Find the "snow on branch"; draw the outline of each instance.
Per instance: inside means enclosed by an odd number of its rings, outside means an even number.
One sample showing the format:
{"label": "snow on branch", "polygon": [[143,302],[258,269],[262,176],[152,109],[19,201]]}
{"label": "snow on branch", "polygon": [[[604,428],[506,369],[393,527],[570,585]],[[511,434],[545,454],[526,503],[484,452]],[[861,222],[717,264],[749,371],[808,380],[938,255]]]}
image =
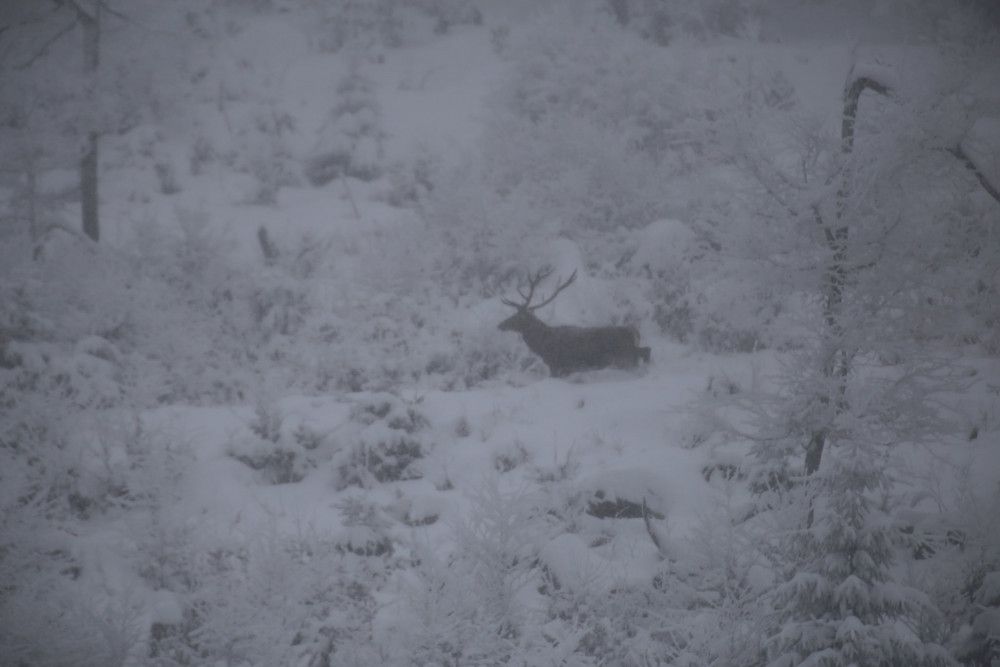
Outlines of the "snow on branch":
{"label": "snow on branch", "polygon": [[[855,65],[852,69],[848,78],[849,83],[844,90],[844,103],[842,119],[841,146],[844,155],[848,155],[853,152],[854,136],[854,130],[860,96],[864,91],[869,89],[883,95],[888,95],[891,89],[889,85],[881,82],[891,80],[891,75],[882,68],[876,69],[870,66],[861,66]],[[824,228],[828,243],[833,250],[836,246],[831,229],[827,228],[818,207],[814,206],[813,210],[816,221]],[[842,185],[837,194],[837,219],[841,219],[845,205],[846,191]]]}
{"label": "snow on branch", "polygon": [[890,79],[883,67],[876,71],[869,68],[860,68],[856,66],[851,72],[850,83],[845,89],[844,96],[844,105],[842,125],[842,131],[843,153],[849,153],[853,150],[854,134],[854,128],[859,100],[862,93],[868,89],[883,95],[888,95],[891,89],[890,85],[882,82]]}

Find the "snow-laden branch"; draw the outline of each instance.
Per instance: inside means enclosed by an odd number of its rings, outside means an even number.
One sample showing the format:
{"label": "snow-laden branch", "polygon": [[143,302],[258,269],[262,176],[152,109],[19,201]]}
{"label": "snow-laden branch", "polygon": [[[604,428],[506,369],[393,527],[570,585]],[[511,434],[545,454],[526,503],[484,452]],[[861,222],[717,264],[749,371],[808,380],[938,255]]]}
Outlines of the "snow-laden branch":
{"label": "snow-laden branch", "polygon": [[[841,137],[843,142],[842,147],[844,154],[852,153],[854,139],[854,128],[860,96],[866,90],[871,90],[883,95],[888,95],[891,89],[889,85],[881,82],[865,70],[859,70],[855,68],[852,72],[853,78],[845,90]],[[882,73],[880,69],[880,79]]]}

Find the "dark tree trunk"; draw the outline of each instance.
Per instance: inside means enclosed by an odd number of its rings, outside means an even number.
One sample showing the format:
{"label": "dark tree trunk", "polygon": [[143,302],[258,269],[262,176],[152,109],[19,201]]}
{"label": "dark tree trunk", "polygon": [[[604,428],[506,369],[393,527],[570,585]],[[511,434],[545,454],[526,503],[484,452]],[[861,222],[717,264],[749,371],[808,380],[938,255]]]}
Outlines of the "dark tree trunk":
{"label": "dark tree trunk", "polygon": [[[835,386],[834,396],[824,395],[817,399],[826,406],[833,405],[833,416],[839,415],[848,409],[846,394],[851,352],[845,345],[844,337],[845,331],[842,319],[842,307],[849,268],[848,259],[849,225],[844,222],[849,183],[849,171],[845,164],[845,173],[837,193],[834,225],[827,224],[817,206],[813,210],[816,221],[821,226],[830,255],[830,261],[825,270],[823,285],[823,313],[830,344],[822,369],[824,378],[832,381],[827,386]],[[853,151],[855,123],[860,96],[867,88],[885,96],[890,92],[888,87],[868,77],[858,77],[853,80],[844,92],[841,151],[846,161]],[[829,425],[825,424],[814,429],[806,448],[806,474],[811,475],[819,469],[826,444],[829,438]]]}
{"label": "dark tree trunk", "polygon": [[28,157],[26,161],[26,170],[25,205],[25,209],[32,249],[32,258],[37,261],[41,258],[43,249],[42,240],[42,232],[39,221],[38,206],[37,168],[34,159]]}
{"label": "dark tree trunk", "polygon": [[83,232],[94,241],[99,241],[100,232],[98,196],[98,138],[96,132],[91,132],[88,137],[88,146],[80,164],[80,183],[82,202],[82,222]]}
{"label": "dark tree trunk", "polygon": [[[98,158],[99,136],[95,129],[91,129],[88,133],[85,151],[80,163],[80,176],[82,223],[83,232],[94,241],[98,241],[100,234],[98,190]],[[95,79],[99,64],[100,22],[101,3],[97,2],[94,6],[93,15],[78,10],[78,16],[83,32],[85,75]]]}
{"label": "dark tree trunk", "polygon": [[623,27],[628,25],[630,18],[630,13],[628,0],[608,0],[608,4],[618,24]]}

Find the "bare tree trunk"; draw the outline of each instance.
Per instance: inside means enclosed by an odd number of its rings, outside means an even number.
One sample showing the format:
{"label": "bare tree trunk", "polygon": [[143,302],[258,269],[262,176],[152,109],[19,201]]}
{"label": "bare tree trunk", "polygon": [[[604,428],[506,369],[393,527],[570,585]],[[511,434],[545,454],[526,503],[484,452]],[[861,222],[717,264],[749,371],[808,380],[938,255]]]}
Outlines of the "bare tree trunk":
{"label": "bare tree trunk", "polygon": [[37,261],[42,257],[43,245],[41,225],[39,220],[38,205],[37,168],[34,159],[29,159],[27,164],[26,202],[26,211],[29,227],[33,260]]}
{"label": "bare tree trunk", "polygon": [[[837,196],[834,225],[830,226],[824,220],[818,207],[813,208],[815,219],[822,228],[825,240],[831,255],[824,276],[823,313],[830,344],[823,362],[822,372],[824,377],[836,385],[833,396],[825,395],[818,399],[825,405],[833,404],[833,415],[840,415],[848,409],[846,394],[847,380],[851,363],[851,351],[846,348],[844,337],[845,330],[842,320],[842,306],[849,268],[848,262],[849,225],[844,223],[850,175],[845,163],[845,170]],[[885,96],[890,92],[888,87],[868,77],[861,76],[853,80],[844,93],[841,152],[846,161],[853,151],[854,139],[854,130],[860,96],[867,88]],[[824,424],[814,430],[806,447],[806,474],[811,475],[819,469],[825,447],[829,438],[829,426]]]}
{"label": "bare tree trunk", "polygon": [[[88,132],[86,149],[80,163],[80,177],[82,220],[82,227],[85,234],[96,242],[100,235],[98,189],[98,157],[99,135],[95,128]],[[100,22],[101,3],[97,2],[94,6],[93,14],[78,10],[78,17],[83,30],[85,74],[95,79],[99,64]]]}
{"label": "bare tree trunk", "polygon": [[84,233],[94,241],[98,241],[100,233],[99,222],[98,189],[98,176],[97,172],[98,152],[98,140],[96,132],[91,132],[88,138],[88,145],[86,153],[81,160],[80,169],[80,183],[82,199],[82,224]]}
{"label": "bare tree trunk", "polygon": [[628,25],[630,18],[630,10],[628,0],[608,0],[608,4],[619,25],[624,27]]}

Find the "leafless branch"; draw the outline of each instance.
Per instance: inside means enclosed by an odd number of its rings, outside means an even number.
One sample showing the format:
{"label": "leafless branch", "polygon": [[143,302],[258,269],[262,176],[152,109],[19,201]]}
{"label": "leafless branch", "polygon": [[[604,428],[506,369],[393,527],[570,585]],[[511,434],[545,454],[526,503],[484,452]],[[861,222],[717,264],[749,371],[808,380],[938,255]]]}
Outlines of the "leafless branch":
{"label": "leafless branch", "polygon": [[82,6],[78,0],[53,0],[57,5],[70,7],[77,15],[80,19],[94,19],[95,15]]}
{"label": "leafless branch", "polygon": [[645,497],[642,498],[642,514],[645,527],[653,543],[656,547],[661,556],[665,556],[666,553],[662,544],[662,541],[652,526],[650,518],[650,514]]}
{"label": "leafless branch", "polygon": [[[61,6],[66,5],[70,7],[80,16],[84,18],[95,18],[95,12],[90,11],[81,4],[79,0],[52,0],[56,5]],[[94,4],[94,8],[102,10],[115,17],[127,22],[131,22],[130,17],[113,7],[105,0],[97,0]]]}
{"label": "leafless branch", "polygon": [[112,7],[105,1],[101,0],[100,5],[103,10],[109,14],[123,21],[130,23],[134,23],[130,17],[123,13],[117,10]]}
{"label": "leafless branch", "polygon": [[75,28],[80,19],[76,18],[49,38],[43,44],[32,56],[22,63],[15,66],[15,70],[24,70],[29,68],[40,58],[46,55],[51,46],[74,28]]}
{"label": "leafless branch", "polygon": [[1000,188],[990,182],[986,175],[982,172],[971,158],[965,152],[959,143],[954,148],[944,149],[958,159],[966,168],[974,174],[986,192],[995,200],[1000,204]]}

